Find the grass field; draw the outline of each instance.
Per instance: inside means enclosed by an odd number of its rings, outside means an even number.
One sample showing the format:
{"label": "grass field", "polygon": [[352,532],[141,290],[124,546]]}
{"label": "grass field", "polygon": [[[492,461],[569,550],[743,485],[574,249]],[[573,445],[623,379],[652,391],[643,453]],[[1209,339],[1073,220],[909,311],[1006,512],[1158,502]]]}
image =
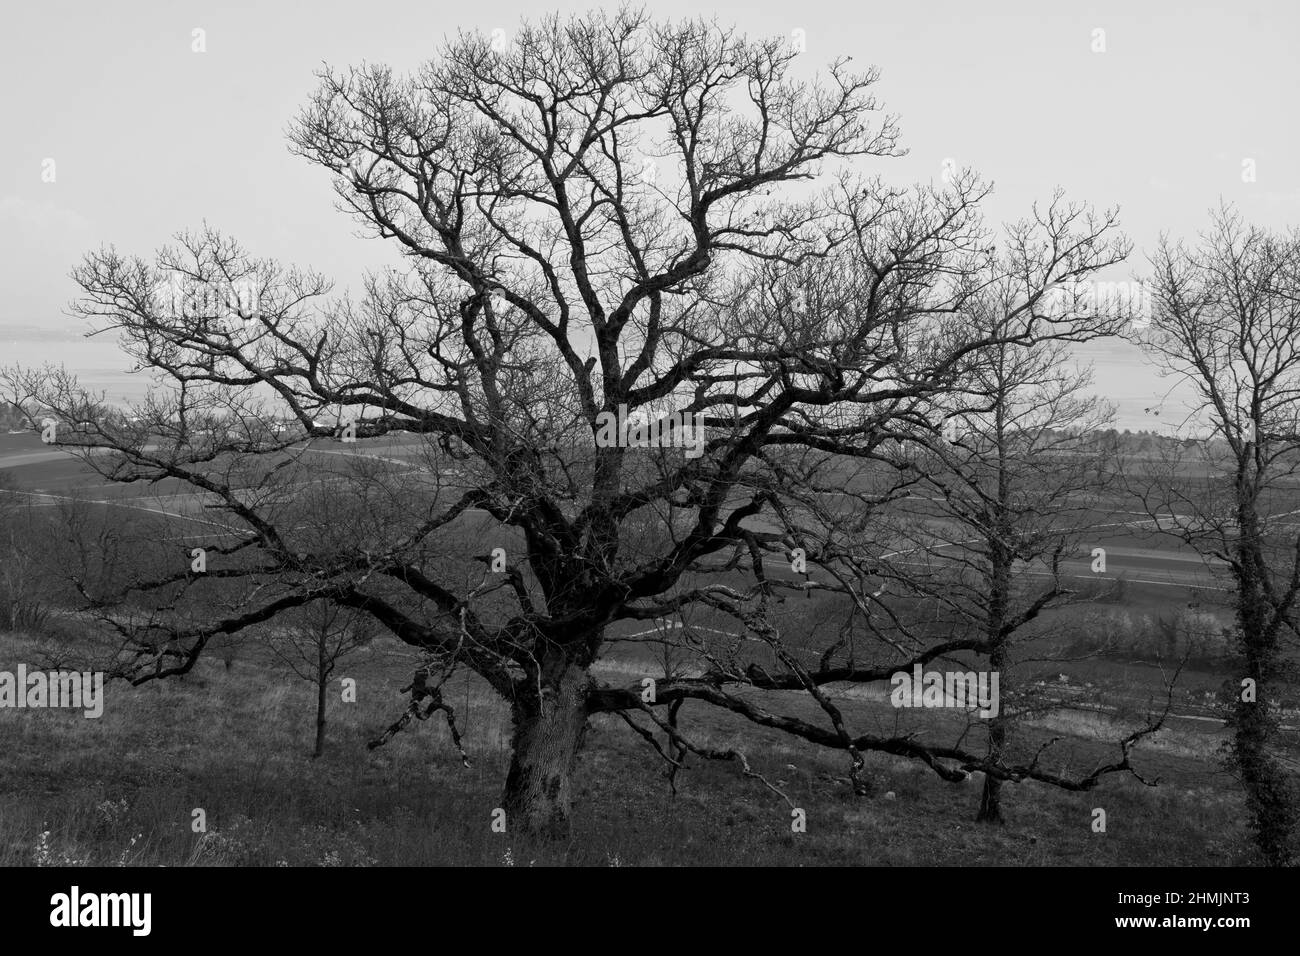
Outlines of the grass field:
{"label": "grass field", "polygon": [[[0,710],[0,865],[79,863],[139,865],[377,865],[578,863],[602,865],[754,864],[981,865],[1224,865],[1250,862],[1240,789],[1220,771],[1216,752],[1224,737],[1211,700],[1226,676],[1211,669],[1183,673],[1167,728],[1139,748],[1136,763],[1153,788],[1127,775],[1109,776],[1092,792],[1072,793],[1033,783],[1010,786],[1005,797],[1006,826],[974,824],[981,779],[948,785],[919,763],[868,753],[873,797],[856,798],[847,785],[845,755],[822,750],[692,702],[682,709],[683,723],[700,743],[743,749],[755,768],[807,815],[807,832],[792,832],[790,805],[735,765],[691,760],[671,796],[661,760],[616,717],[594,718],[581,759],[572,840],[566,847],[533,846],[491,828],[508,757],[509,709],[474,679],[461,679],[447,696],[458,712],[473,766],[465,769],[437,717],[372,752],[364,745],[400,714],[414,657],[384,638],[339,673],[358,682],[356,704],[331,693],[329,742],[323,759],[311,760],[313,690],[255,646],[243,647],[228,670],[219,656],[206,659],[186,678],[142,685],[109,684],[104,717],[93,721],[67,711]],[[1054,662],[1024,672],[1061,704],[1018,730],[1017,746],[1031,750],[1051,735],[1064,738],[1047,759],[1052,769],[1078,774],[1117,755],[1111,744],[1157,696],[1165,671],[1153,654],[1075,660],[1063,676]],[[0,464],[9,486],[37,508],[69,496],[84,497],[117,515],[163,518],[180,539],[210,535],[196,500],[171,483],[145,488],[108,485],[85,466],[24,436],[0,436]],[[1117,600],[1087,610],[1123,623],[1190,607],[1211,615],[1224,613],[1207,570],[1115,515],[1100,515],[1095,543],[1110,549],[1112,573],[1131,581]],[[852,725],[871,732],[889,729],[899,717],[881,693],[840,688],[838,701]],[[598,677],[624,684],[656,671],[652,646],[618,642]],[[0,671],[41,660],[50,639],[0,634]],[[1046,613],[1038,645],[1054,655],[1070,649],[1055,633],[1077,622],[1077,608]],[[811,699],[785,693],[777,703],[783,713],[823,722]],[[1081,685],[1104,687],[1106,707],[1064,707]],[[1289,718],[1284,734],[1294,757],[1297,721]],[[1106,811],[1106,832],[1094,831],[1096,809]],[[816,600],[791,610],[815,618]],[[199,808],[206,817],[206,833],[191,826]],[[401,455],[397,442],[370,454]]]}
{"label": "grass field", "polygon": [[[1067,793],[1032,783],[1009,789],[1005,827],[973,824],[979,783],[944,784],[917,763],[874,755],[867,758],[876,796],[856,799],[844,782],[844,757],[738,725],[704,708],[683,711],[704,742],[744,746],[756,768],[807,812],[807,832],[791,833],[790,807],[758,781],[743,778],[735,765],[694,761],[679,777],[679,794],[671,797],[659,759],[615,717],[594,719],[581,761],[573,840],[566,848],[532,846],[490,828],[507,759],[508,712],[480,688],[466,683],[448,696],[460,712],[472,767],[463,768],[443,726],[433,719],[372,752],[364,744],[399,714],[403,700],[395,693],[407,671],[396,650],[380,644],[345,673],[358,681],[358,702],[346,705],[332,694],[329,744],[322,760],[310,760],[312,721],[310,688],[249,655],[226,670],[219,660],[202,663],[188,678],[141,686],[109,685],[104,716],[95,721],[64,711],[0,711],[6,745],[0,753],[0,865],[80,863],[109,865],[384,865],[576,863],[599,865],[759,864],[932,865],[1224,865],[1244,862],[1241,802],[1233,782],[1214,772],[1206,752],[1189,756],[1175,748],[1151,748],[1141,759],[1144,772],[1163,779],[1153,790],[1128,777],[1111,779],[1092,793]],[[40,653],[34,641],[9,634],[0,638],[0,671]],[[1106,810],[1106,833],[1093,832],[1094,808]],[[206,812],[207,833],[192,832],[193,811]]]}

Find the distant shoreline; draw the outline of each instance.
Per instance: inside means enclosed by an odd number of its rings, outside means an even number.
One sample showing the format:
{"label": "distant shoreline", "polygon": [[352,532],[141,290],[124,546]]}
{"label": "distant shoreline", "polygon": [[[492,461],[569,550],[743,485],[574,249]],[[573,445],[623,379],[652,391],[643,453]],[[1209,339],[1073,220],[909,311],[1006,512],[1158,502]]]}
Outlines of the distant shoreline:
{"label": "distant shoreline", "polygon": [[[1090,393],[1116,406],[1116,417],[1113,425],[1117,430],[1144,431],[1172,436],[1187,413],[1183,390],[1171,388],[1172,382],[1160,378],[1153,367],[1142,360],[1141,352],[1134,345],[1118,340],[1108,340],[1073,347],[1075,360],[1092,366],[1093,386]],[[143,400],[151,383],[151,372],[131,373],[105,363],[127,358],[106,339],[89,339],[79,336],[66,340],[52,341],[49,337],[29,335],[10,340],[3,349],[0,365],[40,366],[48,363],[62,365],[75,375],[83,388],[97,396],[102,393],[105,401],[120,407]],[[0,330],[0,342],[6,333],[13,335],[16,329]],[[1157,416],[1145,410],[1160,406],[1161,414]],[[1160,397],[1167,393],[1168,397],[1162,403]]]}

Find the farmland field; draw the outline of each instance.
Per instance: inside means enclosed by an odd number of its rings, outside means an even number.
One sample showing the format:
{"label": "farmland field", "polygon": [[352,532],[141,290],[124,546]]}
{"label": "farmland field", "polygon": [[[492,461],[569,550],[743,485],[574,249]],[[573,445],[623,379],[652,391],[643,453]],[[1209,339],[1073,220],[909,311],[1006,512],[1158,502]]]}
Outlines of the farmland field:
{"label": "farmland field", "polygon": [[[595,717],[582,761],[573,840],[566,850],[527,847],[480,826],[495,806],[509,738],[509,708],[476,677],[458,676],[447,693],[458,705],[471,767],[463,768],[443,725],[432,720],[374,752],[363,746],[399,714],[414,654],[393,639],[379,638],[348,667],[360,690],[355,704],[332,704],[332,743],[324,761],[309,760],[310,694],[253,641],[201,664],[187,678],[139,687],[110,683],[104,719],[86,722],[57,712],[4,715],[9,741],[0,772],[0,863],[25,863],[41,852],[107,864],[124,855],[132,863],[496,863],[529,860],[635,864],[787,862],[1076,865],[1140,863],[1227,864],[1244,862],[1238,792],[1217,768],[1224,733],[1216,702],[1225,674],[1187,666],[1179,676],[1164,729],[1140,744],[1135,762],[1153,788],[1121,775],[1092,792],[1073,794],[1029,782],[1012,789],[1005,829],[990,830],[969,824],[980,778],[944,785],[917,762],[878,754],[868,756],[868,769],[887,801],[856,804],[844,793],[842,758],[765,733],[746,741],[750,761],[816,820],[807,840],[791,840],[784,803],[765,787],[722,765],[700,762],[679,777],[673,797],[652,753],[615,717]],[[1050,703],[1025,722],[1019,746],[1032,749],[1054,736],[1062,773],[1110,758],[1110,743],[1160,702],[1172,664],[1157,645],[1079,654],[1082,618],[1097,632],[1118,628],[1145,635],[1142,622],[1176,610],[1228,624],[1217,576],[1199,558],[1144,530],[1142,517],[1118,503],[1114,510],[1095,509],[1081,553],[1069,557],[1066,574],[1084,587],[1124,580],[1119,595],[1046,612],[1025,654],[1048,662],[1024,664],[1019,677]],[[176,482],[137,486],[107,483],[84,464],[30,435],[0,436],[0,468],[8,500],[39,510],[73,499],[113,513],[113,522],[150,521],[170,530],[157,545],[182,549],[234,540],[240,531]],[[595,676],[617,686],[664,675],[663,636],[682,621],[617,623]],[[327,481],[333,467],[346,476],[351,456],[419,472],[419,442],[400,437],[355,443],[317,442],[293,454],[320,459],[304,480]],[[853,722],[872,729],[900,726],[886,688],[831,685],[827,691]],[[792,591],[784,603],[790,616],[808,625],[791,643],[815,661],[829,597]],[[741,721],[686,705],[700,738],[720,747],[740,738]],[[18,634],[0,638],[0,671],[49,651],[55,638]],[[732,621],[704,614],[686,626],[740,646],[743,660],[766,662],[766,647],[746,648]],[[806,696],[788,692],[770,706],[815,721],[817,708]],[[1109,808],[1106,840],[1090,839],[1089,814],[1098,806]],[[1282,729],[1293,761],[1300,733],[1294,701]],[[206,836],[191,834],[186,821],[198,806],[216,823]],[[1108,570],[1100,577],[1090,569],[1092,547],[1106,548]],[[909,727],[941,731],[944,718],[927,713]],[[472,542],[482,531],[471,513],[457,533]],[[674,666],[686,674],[699,664],[678,653]],[[913,838],[924,831],[950,834],[938,843]],[[709,839],[717,827],[737,836],[724,844]],[[144,835],[127,846],[121,835],[129,830]],[[454,490],[458,475],[438,476]]]}

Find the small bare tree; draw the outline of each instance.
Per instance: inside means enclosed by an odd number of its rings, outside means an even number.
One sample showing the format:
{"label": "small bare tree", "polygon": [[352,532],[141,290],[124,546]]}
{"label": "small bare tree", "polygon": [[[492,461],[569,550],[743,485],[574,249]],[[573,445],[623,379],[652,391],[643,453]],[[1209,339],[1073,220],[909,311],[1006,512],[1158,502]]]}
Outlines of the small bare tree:
{"label": "small bare tree", "polygon": [[1300,236],[1276,234],[1245,223],[1235,210],[1221,206],[1195,247],[1163,240],[1152,258],[1151,321],[1139,340],[1165,373],[1187,380],[1194,388],[1193,408],[1185,426],[1196,439],[1134,476],[1136,489],[1158,529],[1190,545],[1225,573],[1232,585],[1242,669],[1231,684],[1229,767],[1239,776],[1246,793],[1251,828],[1261,857],[1273,866],[1291,862],[1297,814],[1292,784],[1276,753],[1276,730],[1289,670],[1287,651],[1300,635],[1300,535],[1297,531],[1297,482],[1300,478]]}
{"label": "small bare tree", "polygon": [[[950,396],[955,404],[939,412],[950,440],[936,442],[912,463],[922,473],[921,513],[911,526],[921,535],[900,558],[910,563],[892,568],[899,592],[924,595],[982,636],[984,642],[974,650],[1000,678],[1001,708],[987,723],[989,754],[994,761],[1004,761],[1014,721],[1034,708],[1013,690],[1014,647],[1044,611],[1075,599],[1079,591],[1065,576],[1063,562],[1074,556],[1081,535],[1115,486],[1115,447],[1097,437],[1112,415],[1098,399],[1087,394],[1091,374],[1074,366],[1061,343],[1045,343],[1029,351],[996,344],[973,357],[963,391]],[[1015,294],[1006,288],[970,314],[973,325],[994,332],[1010,310]],[[1002,777],[985,775],[977,820],[1002,823]]]}
{"label": "small bare tree", "polygon": [[[1035,247],[1023,224],[1012,227],[1007,262],[960,305],[962,339],[973,344],[951,368],[950,387],[935,395],[900,394],[853,465],[846,464],[847,448],[836,458],[784,463],[801,495],[788,492],[780,512],[787,537],[751,535],[756,546],[793,546],[809,573],[803,582],[769,576],[766,583],[775,591],[792,586],[838,599],[845,613],[837,639],[814,647],[793,647],[789,630],[807,629],[807,614],[784,634],[758,634],[774,648],[775,662],[742,669],[754,686],[807,690],[827,714],[852,758],[850,778],[857,793],[870,792],[858,751],[876,750],[918,757],[952,783],[984,773],[979,820],[1000,821],[1002,783],[1033,779],[1071,790],[1092,790],[1110,773],[1139,775],[1131,760],[1135,745],[1161,727],[1169,709],[1152,711],[1143,725],[1114,742],[1120,758],[1077,777],[1045,769],[1046,746],[1018,761],[1008,752],[1012,721],[1057,702],[1033,699],[1026,689],[1008,695],[1013,647],[1045,610],[1077,598],[1064,569],[1114,476],[1113,444],[1101,438],[1109,411],[1084,393],[1089,377],[1071,366],[1063,343],[1040,340],[1027,349],[1017,342],[1015,331],[1038,315],[1087,315],[1097,334],[1122,329],[1126,311],[1085,302],[1087,284],[1068,277],[1056,287],[1030,279],[1043,264],[1024,252]],[[918,666],[941,661],[985,663],[1015,706],[975,720],[976,707],[964,706],[957,721],[911,721],[891,738],[852,737],[846,716],[822,686],[831,682],[886,683]],[[1057,197],[1045,220],[1053,231],[1081,214]],[[836,289],[852,288],[842,267],[833,278]],[[800,659],[800,653],[819,655],[816,667]],[[983,755],[967,743],[988,739]],[[1091,258],[1097,248],[1081,244]]]}
{"label": "small bare tree", "polygon": [[376,627],[369,615],[319,599],[295,609],[275,628],[269,644],[276,656],[300,678],[311,683],[316,691],[315,739],[312,758],[320,758],[324,754],[327,720],[327,692],[331,681],[342,662],[370,644],[376,633]]}

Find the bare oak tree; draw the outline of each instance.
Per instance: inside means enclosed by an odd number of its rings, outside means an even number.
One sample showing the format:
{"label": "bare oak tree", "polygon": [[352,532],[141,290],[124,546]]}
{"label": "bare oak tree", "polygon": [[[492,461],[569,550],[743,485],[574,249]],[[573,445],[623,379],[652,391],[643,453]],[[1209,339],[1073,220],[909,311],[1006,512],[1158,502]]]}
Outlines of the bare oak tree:
{"label": "bare oak tree", "polygon": [[[1011,778],[1055,779],[1037,766],[1004,767],[990,756],[850,731],[820,688],[857,675],[837,664],[757,675],[740,655],[703,647],[704,668],[660,683],[652,700],[595,672],[615,627],[669,618],[695,606],[738,623],[749,644],[780,641],[770,625],[774,590],[762,558],[789,548],[785,503],[816,518],[815,495],[837,463],[863,461],[910,427],[896,420],[917,402],[956,389],[973,355],[994,344],[1022,348],[1107,334],[1107,324],[1060,303],[1050,292],[1124,257],[1114,218],[1059,199],[1004,235],[985,225],[979,208],[988,188],[968,174],[943,187],[898,188],[854,173],[857,161],[897,154],[897,130],[871,94],[877,76],[836,62],[817,81],[801,79],[786,40],[752,40],[708,22],[658,24],[627,10],[524,25],[503,50],[481,35],[460,35],[410,78],[380,66],[328,72],[291,131],[293,150],[332,176],[341,207],[403,254],[406,268],[370,277],[360,298],[333,298],[323,277],[255,258],[212,229],[187,236],[149,261],[100,250],[77,270],[83,316],[120,335],[125,350],[163,383],[126,423],[96,423],[73,443],[112,450],[85,458],[112,481],[174,481],[226,523],[212,544],[207,579],[186,569],[132,585],[133,601],[156,594],[153,615],[103,614],[126,647],[118,671],[136,683],[188,671],[215,635],[236,633],[318,600],[366,612],[399,639],[428,653],[412,698],[460,667],[473,671],[512,707],[514,730],[503,799],[510,827],[535,834],[567,834],[575,760],[592,714],[622,713],[671,760],[685,751],[750,766],[743,752],[703,746],[675,724],[682,701],[699,702],[855,757],[870,749],[923,760],[950,780],[977,769]],[[702,416],[700,448],[640,447],[600,438],[610,416]],[[187,594],[216,579],[244,590],[236,610],[204,619],[182,616]],[[993,331],[972,330],[964,312],[987,288],[1011,281],[1021,293]],[[824,705],[825,726],[756,704],[754,690],[802,688]],[[304,482],[353,501],[339,526],[305,520]],[[83,398],[64,381],[32,373],[20,383],[52,408],[74,409]],[[371,439],[416,435],[419,454],[387,455]],[[356,439],[353,458],[315,455],[329,438]]]}

